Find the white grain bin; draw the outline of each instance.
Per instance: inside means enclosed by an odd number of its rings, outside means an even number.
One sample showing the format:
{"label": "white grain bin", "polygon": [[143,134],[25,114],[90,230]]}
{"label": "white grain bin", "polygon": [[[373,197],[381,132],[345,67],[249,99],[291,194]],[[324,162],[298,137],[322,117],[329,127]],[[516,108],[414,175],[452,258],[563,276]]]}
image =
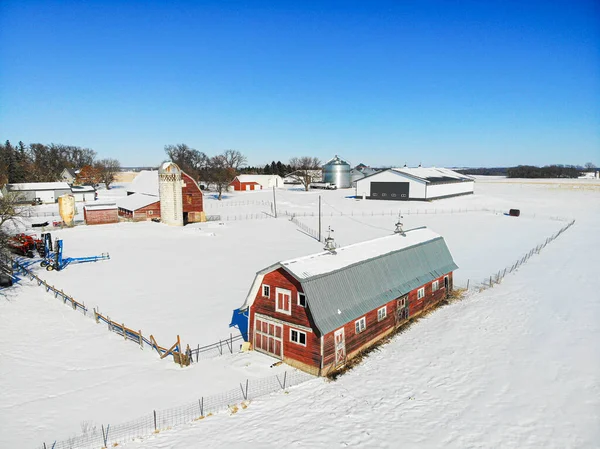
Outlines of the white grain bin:
{"label": "white grain bin", "polygon": [[64,194],[58,198],[59,213],[65,225],[70,227],[73,226],[73,222],[75,213],[75,197],[70,194]]}
{"label": "white grain bin", "polygon": [[333,184],[338,188],[350,188],[352,184],[351,181],[350,164],[340,158],[337,155],[322,166],[323,182]]}
{"label": "white grain bin", "polygon": [[173,226],[183,226],[183,212],[182,189],[183,186],[182,173],[179,167],[174,162],[165,162],[160,167],[158,172],[161,221],[166,224]]}

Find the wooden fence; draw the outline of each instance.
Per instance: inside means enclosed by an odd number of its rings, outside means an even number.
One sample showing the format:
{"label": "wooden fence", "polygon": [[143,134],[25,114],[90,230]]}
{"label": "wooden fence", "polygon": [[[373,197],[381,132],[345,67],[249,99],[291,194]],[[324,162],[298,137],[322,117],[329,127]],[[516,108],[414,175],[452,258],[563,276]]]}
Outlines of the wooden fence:
{"label": "wooden fence", "polygon": [[[180,366],[186,366],[190,364],[189,345],[185,353],[181,352],[182,345],[178,334],[177,341],[169,348],[165,348],[159,345],[154,337],[151,334],[148,339],[144,337],[141,330],[137,331],[127,328],[124,324],[113,321],[108,317],[104,316],[93,308],[94,318],[97,323],[103,322],[108,325],[108,330],[114,332],[123,336],[125,340],[129,340],[139,344],[142,349],[145,343],[160,354],[161,359],[165,358],[170,354],[173,358],[174,362],[180,364]],[[69,295],[60,290],[54,286],[49,284],[34,273],[18,260],[13,259],[13,267],[28,278],[37,282],[38,286],[43,286],[46,292],[51,292],[55,298],[60,298],[65,304],[69,303],[73,310],[79,310],[87,316],[89,310],[85,305],[85,303],[79,302]]]}

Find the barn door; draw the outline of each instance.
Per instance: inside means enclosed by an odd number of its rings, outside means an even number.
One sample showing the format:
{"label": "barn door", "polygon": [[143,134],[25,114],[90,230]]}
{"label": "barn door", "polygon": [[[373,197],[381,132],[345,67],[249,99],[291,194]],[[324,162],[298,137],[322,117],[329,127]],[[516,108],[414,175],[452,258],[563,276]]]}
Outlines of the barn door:
{"label": "barn door", "polygon": [[345,341],[344,328],[341,328],[334,332],[335,350],[335,365],[338,366],[345,363],[346,357],[346,348]]}
{"label": "barn door", "polygon": [[401,323],[409,318],[409,307],[408,294],[397,300],[396,319],[396,323]]}
{"label": "barn door", "polygon": [[254,348],[257,350],[281,359],[283,358],[283,326],[269,320],[255,318],[254,337]]}

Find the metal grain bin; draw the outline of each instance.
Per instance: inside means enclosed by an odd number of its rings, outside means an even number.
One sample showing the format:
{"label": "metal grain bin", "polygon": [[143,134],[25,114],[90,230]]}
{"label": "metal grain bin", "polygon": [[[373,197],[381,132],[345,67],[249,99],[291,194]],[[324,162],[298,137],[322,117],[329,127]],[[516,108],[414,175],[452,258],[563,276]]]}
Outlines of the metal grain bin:
{"label": "metal grain bin", "polygon": [[351,188],[351,183],[350,164],[340,158],[337,155],[322,166],[323,182],[328,183],[335,184],[337,188]]}

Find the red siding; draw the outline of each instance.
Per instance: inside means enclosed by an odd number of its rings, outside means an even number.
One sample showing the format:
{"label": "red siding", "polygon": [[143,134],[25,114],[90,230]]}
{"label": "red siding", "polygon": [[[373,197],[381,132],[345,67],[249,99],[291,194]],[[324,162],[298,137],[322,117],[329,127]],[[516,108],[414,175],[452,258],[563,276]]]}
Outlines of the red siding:
{"label": "red siding", "polygon": [[84,219],[87,225],[104,224],[117,223],[118,219],[117,208],[111,209],[93,210],[84,208]]}
{"label": "red siding", "polygon": [[[233,189],[237,191],[254,190],[260,190],[263,188],[262,187],[259,183],[255,182],[240,182],[240,181],[237,177],[229,184],[235,188]],[[249,186],[248,188],[246,187]]]}
{"label": "red siding", "polygon": [[[249,341],[254,342],[254,326],[256,313],[270,317],[283,322],[283,359],[291,359],[316,368],[320,367],[320,335],[313,324],[308,310],[298,304],[298,292],[302,292],[300,283],[282,268],[265,275],[254,302],[250,309],[249,330]],[[276,311],[276,295],[277,287],[291,291],[291,315]],[[290,340],[290,328],[306,333],[306,346],[300,345]],[[271,288],[269,297],[263,297],[262,285],[267,285]],[[312,332],[302,329],[302,327],[312,329]]]}
{"label": "red siding", "polygon": [[182,194],[183,198],[183,212],[203,212],[203,195],[201,190],[198,185],[190,176],[185,173],[182,173],[184,184]]}

